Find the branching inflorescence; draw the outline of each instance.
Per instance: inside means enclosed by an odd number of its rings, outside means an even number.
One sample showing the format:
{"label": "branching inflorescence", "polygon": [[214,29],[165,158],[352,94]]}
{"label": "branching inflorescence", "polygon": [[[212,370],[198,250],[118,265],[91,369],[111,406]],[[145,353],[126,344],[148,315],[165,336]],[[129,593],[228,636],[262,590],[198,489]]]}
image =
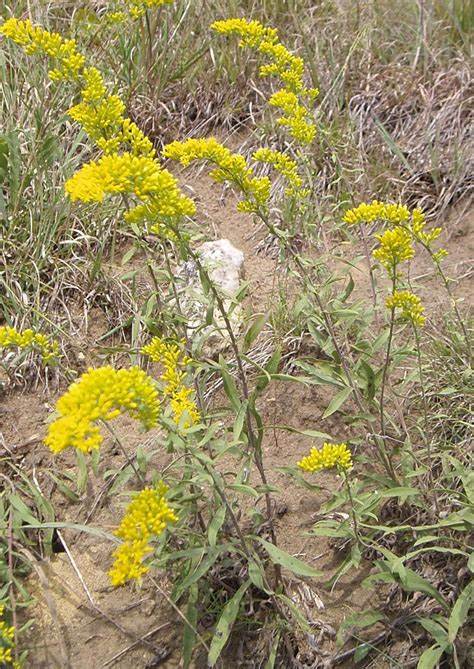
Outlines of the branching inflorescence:
{"label": "branching inflorescence", "polygon": [[112,4],[113,10],[107,12],[106,16],[111,23],[121,23],[129,17],[135,20],[140,19],[148,10],[155,9],[166,4],[172,4],[175,0],[116,0]]}
{"label": "branching inflorescence", "polygon": [[185,354],[180,346],[173,342],[165,342],[158,337],[154,337],[150,343],[142,349],[142,353],[150,357],[153,362],[159,363],[164,367],[160,378],[164,384],[163,392],[165,397],[169,398],[174,421],[177,425],[188,428],[199,421],[200,415],[193,397],[193,390],[185,385],[186,367],[191,361]]}
{"label": "branching inflorescence", "polygon": [[7,624],[7,622],[3,619],[5,608],[3,604],[0,604],[0,665],[7,666],[11,665],[15,669],[20,669],[20,665],[14,660],[12,651],[14,648],[15,628]]}
{"label": "branching inflorescence", "polygon": [[157,388],[153,380],[139,367],[117,370],[109,366],[96,369],[91,369],[80,377],[58,401],[56,407],[59,416],[49,427],[45,442],[53,452],[58,453],[69,447],[73,447],[86,453],[99,448],[103,440],[97,421],[111,421],[124,412],[128,413],[134,418],[140,421],[146,430],[157,424],[160,405]]}
{"label": "branching inflorescence", "polygon": [[433,252],[432,243],[438,238],[443,230],[438,226],[427,232],[425,215],[421,209],[417,208],[411,210],[404,205],[387,203],[374,200],[370,203],[363,203],[345,213],[343,220],[347,225],[354,225],[379,222],[388,226],[384,232],[375,234],[380,246],[374,250],[373,255],[385,268],[392,279],[393,285],[392,293],[386,300],[386,307],[394,311],[400,308],[402,318],[411,322],[413,326],[420,327],[424,325],[425,321],[423,314],[424,309],[418,296],[407,290],[397,290],[398,270],[400,263],[410,260],[414,257],[415,253],[414,243],[418,243],[429,252],[433,260],[438,267],[441,260],[447,255],[447,251],[442,248]]}
{"label": "branching inflorescence", "polygon": [[22,350],[33,350],[39,352],[44,364],[49,364],[55,362],[59,356],[59,342],[50,340],[45,334],[35,332],[30,329],[19,331],[14,328],[6,326],[0,326],[0,349],[7,348],[18,348]]}
{"label": "branching inflorescence", "polygon": [[168,504],[165,497],[168,487],[160,481],[156,488],[146,488],[136,495],[128,506],[115,535],[124,541],[114,552],[114,563],[109,573],[113,585],[117,586],[123,584],[128,580],[141,578],[150,568],[142,563],[146,555],[152,552],[151,539],[161,534],[169,523],[177,522],[177,517]]}
{"label": "branching inflorescence", "polygon": [[240,37],[240,46],[255,49],[270,62],[261,66],[259,72],[262,77],[273,76],[278,78],[284,86],[269,98],[269,105],[280,109],[283,114],[277,121],[279,125],[287,128],[291,136],[299,143],[305,145],[311,143],[316,133],[316,128],[308,108],[318,95],[318,90],[314,88],[307,88],[304,83],[304,60],[292,53],[279,41],[277,29],[264,26],[256,20],[249,21],[242,18],[232,18],[227,20],[215,21],[210,28],[221,34],[228,35],[236,35]]}
{"label": "branching inflorescence", "polygon": [[150,231],[161,231],[164,223],[195,213],[195,206],[191,199],[181,193],[176,179],[160,165],[151,142],[133,122],[124,115],[125,106],[118,96],[109,94],[102,76],[95,67],[86,67],[84,57],[77,50],[74,40],[64,40],[58,33],[52,33],[35,26],[28,20],[22,21],[12,17],[0,26],[0,33],[22,46],[27,54],[41,54],[53,59],[55,67],[50,72],[50,77],[56,81],[68,81],[80,86],[81,101],[69,110],[70,117],[77,121],[105,156],[86,165],[66,183],[66,191],[72,198],[87,202],[100,201],[107,195],[119,194],[136,196],[141,203],[125,216],[130,222],[150,224]]}

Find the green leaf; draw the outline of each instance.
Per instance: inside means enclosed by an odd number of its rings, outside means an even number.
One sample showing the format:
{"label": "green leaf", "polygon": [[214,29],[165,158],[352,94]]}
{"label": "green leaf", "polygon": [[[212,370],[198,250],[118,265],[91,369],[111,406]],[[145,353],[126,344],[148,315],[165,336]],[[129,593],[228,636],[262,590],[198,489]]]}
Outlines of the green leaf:
{"label": "green leaf", "polygon": [[348,285],[345,288],[344,292],[341,297],[341,302],[345,302],[351,294],[353,291],[355,284],[351,274],[349,277]]}
{"label": "green leaf", "polygon": [[369,652],[373,649],[372,645],[368,643],[364,643],[360,645],[359,645],[356,650],[354,654],[354,660],[356,664],[358,663],[366,657]]}
{"label": "green leaf", "polygon": [[389,497],[399,497],[402,503],[406,501],[407,497],[412,496],[419,495],[420,493],[419,489],[410,487],[395,487],[385,490],[380,493],[380,497],[384,498]]}
{"label": "green leaf", "polygon": [[243,429],[245,420],[247,413],[248,404],[248,400],[244,400],[240,406],[233,426],[233,437],[235,441],[239,441]]}
{"label": "green leaf", "polygon": [[229,374],[227,366],[221,355],[218,362],[220,362],[219,371],[222,377],[223,384],[225,392],[233,407],[236,413],[238,413],[240,409],[240,395],[233,377]]}
{"label": "green leaf", "polygon": [[363,374],[365,381],[365,392],[367,397],[370,401],[374,399],[376,391],[376,377],[374,372],[372,368],[366,361],[362,360],[360,364],[361,370]]}
{"label": "green leaf", "polygon": [[208,529],[208,538],[210,546],[215,547],[218,533],[222,526],[224,522],[226,514],[226,507],[223,505],[219,507],[216,513],[209,524]]}
{"label": "green leaf", "polygon": [[240,602],[250,584],[250,581],[243,583],[230,600],[226,604],[216,625],[208,656],[208,666],[213,667],[216,663],[228,639],[240,608]]}
{"label": "green leaf", "polygon": [[274,669],[278,649],[279,645],[281,632],[278,630],[273,641],[270,653],[267,661],[265,665],[264,669]]}
{"label": "green leaf", "polygon": [[428,595],[440,603],[443,607],[447,607],[446,602],[437,589],[426,580],[410,569],[403,567],[403,569],[397,572],[401,583],[404,589],[409,592],[422,592]]}
{"label": "green leaf", "polygon": [[257,558],[250,558],[248,564],[248,569],[249,577],[253,584],[258,588],[268,594],[272,594],[272,591],[269,591],[265,584],[263,576],[264,574],[264,568],[259,559]]}
{"label": "green leaf", "polygon": [[321,576],[322,572],[314,569],[313,567],[287,553],[273,544],[259,537],[255,538],[264,546],[271,559],[273,562],[282,566],[297,575],[313,578],[317,578]]}
{"label": "green leaf", "polygon": [[199,587],[197,583],[191,586],[189,590],[189,594],[186,612],[186,618],[189,624],[185,624],[183,632],[183,669],[189,669],[196,636],[196,629],[198,617],[198,610],[196,605],[198,600]]}
{"label": "green leaf", "polygon": [[174,595],[174,599],[177,601],[189,587],[198,581],[201,577],[205,575],[215,562],[220,552],[220,546],[219,549],[210,549],[207,557],[200,562],[197,567],[186,576],[177,586]]}
{"label": "green leaf", "polygon": [[437,664],[444,652],[444,648],[439,647],[438,645],[434,645],[425,651],[421,656],[419,660],[417,665],[417,669],[433,669]]}
{"label": "green leaf", "polygon": [[328,406],[322,417],[324,419],[328,417],[340,409],[340,408],[351,394],[353,389],[349,387],[345,387],[339,392],[335,396],[331,401]]}
{"label": "green leaf", "polygon": [[474,601],[474,583],[472,580],[464,589],[455,603],[450,615],[448,625],[448,637],[450,642],[453,643],[458,633],[459,629],[463,626],[467,619],[470,609],[473,605]]}
{"label": "green leaf", "polygon": [[229,488],[250,496],[257,498],[259,497],[259,494],[255,489],[248,485],[234,483],[236,484],[229,484],[227,487]]}
{"label": "green leaf", "polygon": [[448,637],[446,629],[439,623],[432,619],[428,618],[420,618],[418,621],[423,628],[430,634],[435,642],[441,647],[446,648],[447,645],[449,645]]}
{"label": "green leaf", "polygon": [[256,389],[259,393],[266,388],[270,381],[273,375],[277,372],[280,362],[282,354],[281,347],[277,347],[271,357],[263,368],[266,373],[258,377],[256,383]]}
{"label": "green leaf", "polygon": [[268,312],[263,314],[258,315],[253,322],[246,332],[243,339],[243,348],[244,352],[249,350],[250,347],[255,340],[258,336],[265,325],[268,319]]}
{"label": "green leaf", "polygon": [[307,429],[309,430],[301,430],[297,428],[287,425],[282,425],[280,428],[291,433],[294,433],[319,439],[327,440],[331,441],[332,437],[327,433],[315,430]]}

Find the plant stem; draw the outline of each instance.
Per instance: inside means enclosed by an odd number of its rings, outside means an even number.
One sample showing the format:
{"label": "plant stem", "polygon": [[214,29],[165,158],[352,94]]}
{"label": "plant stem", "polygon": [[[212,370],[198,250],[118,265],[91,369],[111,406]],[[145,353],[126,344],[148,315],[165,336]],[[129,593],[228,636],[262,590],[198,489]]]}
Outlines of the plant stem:
{"label": "plant stem", "polygon": [[351,508],[351,513],[354,529],[354,533],[359,546],[363,545],[360,535],[358,523],[356,515],[354,501],[347,471],[344,470],[343,475],[345,483],[346,488],[350,502]]}

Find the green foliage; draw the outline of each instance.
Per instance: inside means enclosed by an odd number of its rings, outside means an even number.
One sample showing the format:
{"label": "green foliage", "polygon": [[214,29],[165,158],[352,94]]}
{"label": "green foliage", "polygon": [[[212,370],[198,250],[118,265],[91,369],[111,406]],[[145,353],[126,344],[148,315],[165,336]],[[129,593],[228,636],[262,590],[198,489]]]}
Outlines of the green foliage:
{"label": "green foliage", "polygon": [[[388,643],[392,627],[414,627],[422,640],[418,667],[434,667],[445,656],[457,667],[473,598],[471,554],[466,539],[473,522],[473,477],[469,470],[469,388],[472,384],[469,331],[438,258],[430,254],[439,287],[446,287],[453,310],[443,322],[430,314],[424,331],[421,322],[399,320],[393,307],[387,310],[385,277],[371,255],[376,240],[360,228],[361,244],[341,222],[342,201],[351,199],[353,173],[363,174],[363,161],[347,168],[344,152],[351,131],[323,120],[317,147],[330,155],[329,166],[313,147],[304,155],[288,144],[272,121],[262,125],[261,141],[279,146],[286,156],[296,160],[312,199],[299,203],[274,181],[269,206],[254,208],[255,217],[268,235],[279,257],[279,299],[264,313],[250,314],[242,332],[233,326],[232,315],[244,305],[244,290],[230,304],[201,263],[195,247],[202,234],[190,220],[161,216],[162,236],[121,220],[137,193],[127,192],[112,204],[73,205],[64,197],[63,184],[91,153],[84,131],[73,134],[58,109],[68,109],[74,95],[64,87],[45,86],[43,66],[28,67],[11,44],[2,45],[2,116],[8,120],[0,136],[0,218],[3,234],[0,274],[2,318],[18,316],[67,332],[49,313],[66,302],[71,286],[84,282],[83,294],[107,304],[107,270],[121,258],[121,285],[127,285],[102,340],[120,332],[121,343],[98,349],[100,363],[142,365],[143,344],[152,334],[170,342],[181,342],[191,359],[180,381],[197,405],[195,420],[176,420],[171,406],[160,410],[156,450],[170,454],[170,464],[158,470],[144,443],[117,468],[101,469],[99,450],[89,459],[79,450],[75,473],[50,473],[61,495],[74,503],[87,497],[90,472],[103,477],[104,497],[118,495],[129,486],[168,484],[167,501],[179,520],[150,541],[146,569],[164,570],[174,583],[169,598],[183,620],[182,661],[187,668],[204,649],[209,666],[225,665],[232,638],[258,626],[270,639],[261,659],[267,668],[289,666],[298,635],[312,634],[311,620],[291,595],[291,581],[333,588],[348,571],[372,569],[364,585],[396,588],[409,613],[402,619],[387,608],[348,615],[337,633],[338,648],[350,642],[356,664],[377,651],[371,636],[372,626],[383,625]],[[141,100],[167,99],[172,119],[179,104],[178,86],[188,95],[204,75],[209,90],[225,70],[238,89],[239,75],[253,64],[236,65],[231,48],[219,53],[193,3],[176,2],[172,11],[149,12],[111,39],[108,25],[84,6],[79,8],[72,23],[77,39],[96,53],[104,44],[103,67],[139,125],[148,128],[147,110],[139,114]],[[262,407],[273,383],[301,384],[321,391],[325,403],[310,429],[282,427],[312,440],[337,439],[338,424],[347,426],[354,467],[338,474],[309,534],[331,538],[343,556],[324,585],[322,572],[281,548],[274,510],[276,487],[264,452],[265,437],[280,426],[269,426]],[[0,595],[15,610],[15,592],[27,603],[23,578],[38,548],[36,530],[41,530],[41,551],[50,552],[54,530],[68,528],[118,541],[104,530],[76,523],[55,522],[53,506],[23,472],[11,466],[0,498]],[[350,67],[364,61],[366,36],[358,14],[352,27],[342,33],[339,53],[334,51],[332,37],[324,56],[334,78],[320,82],[327,75],[310,60],[307,77],[325,88],[321,109],[341,110],[346,104],[344,86]],[[180,285],[170,258],[194,263],[201,280],[205,318],[193,332],[179,300]],[[252,3],[217,3],[214,13],[254,9],[262,19],[277,15],[284,25],[301,26],[295,3],[263,3],[256,9]],[[432,576],[435,557],[465,576],[447,595]],[[375,255],[389,271],[394,296],[397,286],[413,288],[410,273],[402,274],[379,235],[383,253]],[[320,491],[317,477],[303,477],[295,462],[282,469],[290,484]],[[390,50],[383,49],[376,29],[372,49],[380,60],[389,59],[402,37],[395,23],[390,25]],[[217,332],[225,336],[223,352],[211,358],[204,353],[206,340]],[[462,8],[454,3],[451,13],[453,30],[463,39],[467,19]],[[316,182],[322,166],[334,187],[323,204]],[[387,145],[409,170],[405,156],[381,122],[377,127]],[[342,254],[320,253],[329,223]],[[26,109],[20,94],[27,81],[38,94],[34,109]],[[289,334],[306,347],[294,352],[291,369],[284,368]],[[233,174],[223,174],[240,196],[249,197],[248,184]],[[271,332],[269,357],[257,361],[253,350]],[[223,389],[219,408],[205,400],[213,381]],[[318,21],[328,27],[336,5],[323,2]],[[140,294],[138,261],[145,266],[152,283]],[[302,54],[312,54],[311,36],[298,29]],[[101,425],[121,445],[107,418],[112,409],[106,404]],[[360,295],[360,264],[373,296]],[[61,23],[63,8],[49,10],[52,24]],[[374,7],[373,26],[381,24],[383,10]],[[419,597],[434,614],[428,617],[416,603]],[[155,386],[163,391],[163,377],[152,371]],[[246,98],[246,90],[236,92],[236,109]],[[406,19],[414,26],[418,17],[410,6]],[[69,382],[76,375],[64,366],[63,374]],[[156,141],[153,118],[149,136]],[[378,234],[386,222],[376,220]],[[242,155],[232,154],[242,168]]]}

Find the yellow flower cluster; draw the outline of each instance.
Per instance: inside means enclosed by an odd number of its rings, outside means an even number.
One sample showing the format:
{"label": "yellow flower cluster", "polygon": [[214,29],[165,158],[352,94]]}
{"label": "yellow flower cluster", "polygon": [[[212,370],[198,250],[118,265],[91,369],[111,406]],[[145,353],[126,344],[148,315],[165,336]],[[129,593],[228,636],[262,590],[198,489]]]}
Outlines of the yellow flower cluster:
{"label": "yellow flower cluster", "polygon": [[253,160],[271,165],[277,171],[286,179],[290,186],[285,191],[288,196],[306,197],[308,191],[302,189],[303,181],[299,174],[296,162],[288,156],[277,150],[273,150],[263,147],[255,151],[252,157]]}
{"label": "yellow flower cluster", "polygon": [[142,349],[142,353],[149,356],[151,360],[161,364],[164,369],[160,379],[164,382],[164,393],[170,400],[170,405],[175,423],[185,428],[189,428],[200,420],[200,415],[193,398],[193,390],[185,385],[186,367],[191,361],[184,353],[182,349],[178,344],[165,342],[158,337],[154,337],[149,344]]}
{"label": "yellow flower cluster", "polygon": [[374,257],[394,276],[398,264],[404,261],[410,260],[414,255],[414,249],[412,243],[412,238],[409,232],[405,228],[397,227],[396,228],[387,230],[382,234],[375,235],[380,245],[373,253]]}
{"label": "yellow flower cluster", "polygon": [[184,166],[188,166],[195,160],[206,160],[217,166],[210,174],[212,178],[218,182],[228,181],[232,183],[244,193],[245,199],[239,202],[238,209],[244,212],[251,213],[266,210],[270,192],[271,183],[267,177],[255,177],[246,162],[244,157],[239,154],[235,154],[221,144],[215,138],[191,139],[181,142],[175,141],[165,146],[163,150],[163,156],[178,161]]}
{"label": "yellow flower cluster", "polygon": [[371,223],[375,221],[384,221],[392,224],[397,225],[407,222],[410,217],[410,211],[405,205],[389,204],[374,200],[370,203],[363,203],[358,206],[347,211],[342,220],[349,225],[364,223]]}
{"label": "yellow flower cluster", "polygon": [[72,384],[64,395],[58,401],[55,407],[60,416],[49,427],[45,443],[53,452],[58,453],[70,446],[84,452],[99,448],[103,440],[97,421],[110,421],[125,411],[141,422],[145,429],[149,429],[155,425],[158,419],[159,405],[158,392],[154,382],[144,371],[137,367],[126,369],[116,370],[109,365],[98,369],[89,369],[79,380]]}
{"label": "yellow flower cluster", "polygon": [[[72,198],[88,202],[102,200],[106,194],[120,193],[136,195],[142,202],[125,216],[129,222],[138,223],[145,220],[152,225],[150,230],[160,233],[170,220],[185,215],[192,215],[195,211],[194,202],[180,192],[177,180],[155,160],[155,151],[151,142],[133,122],[124,116],[125,105],[117,95],[109,95],[101,73],[94,67],[85,67],[85,60],[75,49],[75,43],[71,40],[63,40],[60,35],[48,32],[25,21],[10,19],[0,27],[0,31],[25,48],[26,53],[42,53],[57,59],[64,77],[77,83],[81,88],[81,101],[69,110],[70,117],[80,124],[88,135],[105,154],[99,161],[87,164],[66,183],[66,191]],[[127,4],[135,9],[156,7],[173,0],[133,0]],[[125,147],[128,151],[119,153]]]}
{"label": "yellow flower cluster", "polygon": [[336,468],[346,470],[352,467],[352,458],[351,453],[346,443],[335,444],[331,443],[324,443],[323,447],[319,449],[313,447],[310,451],[310,454],[297,463],[300,468],[308,472],[316,472],[320,470]]}
{"label": "yellow flower cluster", "polygon": [[420,298],[411,292],[406,290],[402,291],[396,291],[391,295],[386,298],[386,307],[389,309],[401,309],[403,319],[409,320],[416,326],[422,327],[424,324],[426,319],[423,315],[424,307],[422,306]]}
{"label": "yellow flower cluster", "polygon": [[152,551],[150,540],[162,533],[168,524],[177,521],[177,517],[166,501],[165,496],[168,489],[164,483],[160,482],[156,488],[146,488],[136,495],[127,508],[124,516],[115,534],[124,541],[114,552],[114,564],[109,573],[113,586],[119,586],[131,579],[138,579],[150,569],[143,562],[145,556]]}
{"label": "yellow flower cluster", "polygon": [[5,608],[4,605],[0,604],[0,665],[13,665],[13,668],[19,668],[19,664],[13,660],[12,649],[14,645],[14,640],[15,628],[7,624],[3,618]]}
{"label": "yellow flower cluster", "polygon": [[[110,152],[119,148],[121,141],[120,132],[123,121],[123,113],[125,109],[125,105],[117,95],[104,95],[102,100],[95,100],[89,103],[84,101],[69,109],[68,113],[71,118],[82,126],[84,130],[95,143],[106,153]],[[89,94],[90,88],[88,84],[85,89]]]}
{"label": "yellow flower cluster", "polygon": [[59,356],[59,343],[56,341],[52,341],[46,336],[40,333],[35,333],[32,329],[27,329],[21,332],[12,327],[4,326],[0,326],[0,349],[5,348],[19,348],[25,350],[36,350],[40,353],[43,363],[47,364],[55,361]]}
{"label": "yellow flower cluster", "polygon": [[[393,226],[400,226],[404,228],[412,235],[413,239],[428,247],[440,236],[442,229],[437,227],[428,232],[425,231],[426,223],[425,215],[420,208],[416,208],[411,211],[405,205],[386,203],[374,200],[370,203],[363,203],[356,207],[347,211],[342,220],[349,225],[364,223],[371,223],[377,221],[385,222]],[[440,249],[437,253],[440,259],[448,254],[444,249]]]}
{"label": "yellow flower cluster", "polygon": [[290,134],[294,139],[303,144],[308,144],[315,138],[316,128],[310,117],[307,107],[308,103],[312,103],[319,93],[317,89],[305,87],[303,78],[304,74],[304,61],[290,52],[278,39],[278,33],[276,29],[264,27],[259,21],[248,21],[244,19],[233,18],[214,22],[210,27],[220,34],[241,36],[240,46],[253,48],[266,57],[270,62],[260,67],[259,73],[261,77],[270,76],[276,76],[283,82],[284,87],[272,96],[269,101],[270,105],[281,109],[285,115],[278,119],[278,124],[288,128]]}
{"label": "yellow flower cluster", "polygon": [[121,0],[118,2],[114,3],[118,11],[110,12],[106,15],[108,20],[112,23],[120,23],[130,17],[135,21],[144,15],[148,9],[154,9],[166,4],[172,4],[175,0]]}
{"label": "yellow flower cluster", "polygon": [[85,57],[77,51],[75,40],[65,40],[57,33],[52,33],[32,24],[30,20],[19,20],[11,17],[0,26],[0,34],[2,34],[21,46],[28,55],[41,54],[52,58],[57,66],[49,72],[49,76],[55,81],[64,80],[76,80],[80,75],[85,63]]}

